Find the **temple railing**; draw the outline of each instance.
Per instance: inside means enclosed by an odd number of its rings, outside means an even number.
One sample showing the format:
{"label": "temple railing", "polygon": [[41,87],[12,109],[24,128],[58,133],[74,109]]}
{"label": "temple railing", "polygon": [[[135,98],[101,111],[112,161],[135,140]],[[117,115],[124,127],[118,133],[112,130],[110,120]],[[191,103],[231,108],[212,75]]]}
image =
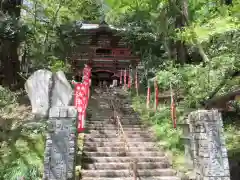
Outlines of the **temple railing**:
{"label": "temple railing", "polygon": [[[131,152],[130,147],[130,145],[125,132],[122,125],[121,119],[122,115],[121,115],[122,113],[120,112],[121,108],[121,104],[116,97],[115,99],[114,97],[114,101],[111,97],[109,100],[110,107],[113,109],[113,115],[111,118],[113,122],[117,127],[117,133],[119,138],[123,141],[124,145],[124,154],[125,156],[129,153]],[[133,176],[133,180],[137,180],[137,178],[141,179],[140,178],[138,175],[137,166],[137,160],[135,157],[131,157],[130,163],[129,164],[129,168],[132,172]],[[107,92],[109,95],[109,97],[113,96],[113,95],[110,91],[108,87],[106,87]]]}

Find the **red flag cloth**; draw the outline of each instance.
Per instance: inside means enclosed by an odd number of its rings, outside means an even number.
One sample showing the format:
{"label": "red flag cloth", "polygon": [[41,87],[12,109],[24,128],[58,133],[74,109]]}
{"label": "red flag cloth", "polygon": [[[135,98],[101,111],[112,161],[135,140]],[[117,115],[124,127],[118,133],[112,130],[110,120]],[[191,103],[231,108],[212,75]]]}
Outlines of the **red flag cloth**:
{"label": "red flag cloth", "polygon": [[90,78],[91,76],[91,70],[90,66],[86,65],[85,66],[83,70],[83,74],[84,78],[86,77]]}
{"label": "red flag cloth", "polygon": [[73,82],[73,83],[75,86],[74,103],[75,106],[78,112],[78,131],[79,133],[83,131],[84,130],[86,115],[86,107],[87,109],[90,94],[90,90],[89,88],[91,84],[91,68],[87,65],[86,64],[83,70],[83,83],[79,83]]}
{"label": "red flag cloth", "polygon": [[88,87],[90,87],[91,83],[91,79],[90,78],[86,78],[85,80],[84,78],[83,84],[84,84]]}
{"label": "red flag cloth", "polygon": [[148,109],[150,106],[149,107],[150,103],[150,87],[148,85],[147,94],[147,103],[146,104]]}
{"label": "red flag cloth", "polygon": [[84,113],[80,112],[78,114],[78,125],[77,129],[78,133],[82,133],[80,132],[84,131],[84,125],[83,121],[84,123],[83,114]]}
{"label": "red flag cloth", "polygon": [[128,89],[132,88],[131,87],[131,81],[130,70],[129,72],[128,76],[129,74],[128,79]]}
{"label": "red flag cloth", "polygon": [[79,115],[78,116],[78,132],[82,132],[84,129],[84,125],[83,127],[84,122],[82,121],[84,121],[83,116],[82,118],[84,111],[85,113],[87,100],[88,99],[86,95],[86,85],[85,85],[82,83],[77,83],[75,87],[74,102],[74,104],[77,109]]}
{"label": "red flag cloth", "polygon": [[89,78],[91,77],[91,71],[88,71],[84,73],[83,76],[84,78],[82,79]]}
{"label": "red flag cloth", "polygon": [[173,93],[171,91],[171,116],[173,123],[173,127],[176,128],[177,119],[176,114],[176,106],[175,105]]}
{"label": "red flag cloth", "polygon": [[138,89],[138,74],[136,69],[135,76],[135,88]]}
{"label": "red flag cloth", "polygon": [[154,86],[155,84],[155,108],[157,111],[158,103],[158,97],[159,93],[157,81],[156,80]]}
{"label": "red flag cloth", "polygon": [[82,95],[81,92],[82,83],[77,83],[75,84],[74,93],[74,104],[76,108],[77,108],[81,106],[80,103],[81,105],[81,99],[80,101]]}
{"label": "red flag cloth", "polygon": [[120,85],[122,85],[122,68],[120,71]]}
{"label": "red flag cloth", "polygon": [[127,78],[126,75],[127,77],[127,72],[125,68],[124,75],[124,86],[126,86],[127,82]]}

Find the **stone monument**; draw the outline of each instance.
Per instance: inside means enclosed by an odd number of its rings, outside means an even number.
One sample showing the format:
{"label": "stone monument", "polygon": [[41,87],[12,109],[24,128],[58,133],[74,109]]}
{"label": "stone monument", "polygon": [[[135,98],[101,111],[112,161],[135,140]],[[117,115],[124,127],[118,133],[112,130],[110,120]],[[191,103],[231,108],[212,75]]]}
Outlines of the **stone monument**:
{"label": "stone monument", "polygon": [[27,92],[31,102],[32,108],[32,112],[39,117],[46,119],[48,126],[48,130],[46,136],[45,154],[44,163],[44,171],[43,180],[75,180],[75,158],[77,135],[77,112],[75,107],[71,106],[73,95],[73,91],[64,74],[61,70],[56,73],[53,73],[47,70],[38,70],[32,74],[25,84],[25,88]]}
{"label": "stone monument", "polygon": [[43,180],[75,180],[75,155],[76,151],[77,129],[76,130],[77,124],[76,118],[77,116],[77,112],[75,107],[53,107],[50,109],[48,123],[49,127],[48,132],[46,138],[45,152],[44,169],[44,173]]}
{"label": "stone monument", "polygon": [[189,136],[191,137],[191,148],[193,156],[193,161],[194,167],[196,174],[196,180],[230,180],[230,175],[228,159],[227,152],[225,145],[225,140],[223,134],[223,123],[221,115],[217,110],[198,110],[190,113],[188,117],[188,121],[190,132]]}
{"label": "stone monument", "polygon": [[31,103],[32,109],[32,113],[37,116],[45,117],[48,116],[48,112],[50,105],[50,100],[49,100],[53,81],[52,80],[53,76],[52,72],[51,72],[47,70],[39,70],[35,72],[28,78],[28,79],[25,84],[25,89],[29,97]]}

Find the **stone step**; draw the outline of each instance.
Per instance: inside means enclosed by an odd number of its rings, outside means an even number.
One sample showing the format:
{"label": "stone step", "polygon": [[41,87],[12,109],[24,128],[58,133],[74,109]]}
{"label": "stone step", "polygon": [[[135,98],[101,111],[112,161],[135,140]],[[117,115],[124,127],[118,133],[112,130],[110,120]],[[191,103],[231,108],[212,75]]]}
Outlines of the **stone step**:
{"label": "stone step", "polygon": [[[114,177],[116,178],[112,177],[108,178],[108,177],[83,177],[82,180],[133,180],[133,177]],[[163,176],[157,177],[151,176],[153,177],[144,177],[144,179],[141,176],[141,179],[138,178],[137,180],[177,180],[181,180],[181,178],[173,176]]]}
{"label": "stone step", "polygon": [[[86,126],[86,129],[91,130],[117,130],[117,127],[116,126],[112,126],[110,129],[110,127],[106,128],[102,126],[100,126],[90,127]],[[143,131],[143,129],[139,127],[131,127],[133,128],[129,127],[131,128],[127,127],[123,127],[123,130],[126,131]]]}
{"label": "stone step", "polygon": [[[121,109],[119,109],[121,117],[121,122],[129,144],[131,153],[125,152],[124,143],[117,134],[118,131],[116,126],[110,119],[113,114],[113,110],[109,106],[109,98],[116,98],[108,93],[101,92],[96,96],[96,100],[99,103],[92,106],[96,108],[92,112],[86,123],[86,130],[84,136],[84,142],[82,158],[82,168],[81,172],[82,176],[82,180],[133,180],[132,173],[130,166],[133,158],[137,158],[137,166],[139,177],[143,180],[180,180],[180,178],[175,177],[176,173],[174,170],[170,169],[171,166],[164,152],[158,148],[158,143],[154,142],[151,131],[149,131],[148,127],[142,125],[137,113],[134,112],[129,100],[123,98],[120,103],[121,105]],[[140,180],[140,178],[136,179]]]}
{"label": "stone step", "polygon": [[[92,124],[101,126],[103,124],[108,125],[112,125],[112,122],[110,121],[110,117],[109,119],[103,121],[101,120],[90,120],[86,122],[87,124],[88,126],[88,124]],[[134,120],[136,121],[121,121],[121,123],[123,126],[128,125],[139,125],[143,124],[138,120]]]}
{"label": "stone step", "polygon": [[[86,133],[84,137],[85,138],[91,137],[92,138],[118,138],[118,137],[117,133],[111,134],[113,133],[108,134],[104,134],[98,133],[90,134]],[[127,133],[129,134],[126,133],[127,138],[148,138],[151,136],[148,134],[142,134],[144,133],[138,134],[139,133],[135,134],[131,134]]]}
{"label": "stone step", "polygon": [[[132,158],[130,157],[89,157],[83,156],[83,163],[95,163],[93,162],[106,163],[110,162],[115,163],[113,162],[118,163],[131,162],[132,160]],[[165,157],[137,157],[138,162],[166,162],[167,160],[168,159],[164,156]]]}
{"label": "stone step", "polygon": [[[90,122],[92,121],[95,122],[102,122],[106,123],[107,120],[108,122],[110,118],[113,117],[113,114],[103,117],[96,116],[96,117],[93,116],[87,120]],[[121,117],[121,122],[128,121],[126,122],[130,121],[135,122],[141,121],[137,118],[135,117],[130,118],[128,117],[123,117],[122,119]]]}
{"label": "stone step", "polygon": [[[87,177],[87,176],[94,177],[129,177],[132,172],[128,169],[126,170],[82,170],[81,172],[82,176]],[[176,175],[176,172],[174,170],[170,169],[148,169],[144,170],[140,169],[139,171],[138,169],[138,175],[141,176],[147,177],[156,176],[172,176]]]}
{"label": "stone step", "polygon": [[[108,129],[116,128],[116,124],[108,123],[109,124],[101,123],[95,123],[97,124],[87,122],[86,125],[86,127],[90,128],[99,127],[103,128]],[[127,125],[122,125],[123,128],[147,128],[146,126],[140,125],[136,124],[138,125],[132,124],[125,124]]]}
{"label": "stone step", "polygon": [[[109,118],[107,119],[94,119],[87,121],[87,124],[98,124],[103,125],[101,124],[109,125],[113,125],[112,119],[111,121],[109,116]],[[141,125],[141,121],[136,119],[131,120],[125,119],[127,120],[121,120],[121,124],[124,125]]]}
{"label": "stone step", "polygon": [[[117,136],[109,138],[98,138],[89,136],[85,136],[84,139],[85,142],[89,141],[92,142],[122,142],[122,141],[121,137]],[[144,137],[132,138],[128,138],[127,136],[127,141],[130,142],[155,142],[150,138]]]}
{"label": "stone step", "polygon": [[[100,122],[102,121],[96,122],[97,121],[93,122],[88,122],[86,123],[86,127],[96,127],[94,126],[101,127],[105,127],[106,125],[106,130],[109,126],[109,128],[116,127],[116,124],[114,124],[110,121],[104,122]],[[122,124],[122,127],[131,128],[137,127],[140,128],[148,128],[147,126],[143,126],[141,122],[125,122],[120,124]]]}
{"label": "stone step", "polygon": [[[89,119],[91,120],[105,120],[109,118],[109,117],[113,115],[113,113],[106,113],[108,114],[100,115],[100,114],[96,116],[94,115]],[[139,120],[136,115],[133,115],[126,113],[123,114],[123,113],[120,114],[121,120],[125,121],[123,120]]]}
{"label": "stone step", "polygon": [[[103,147],[109,146],[107,147],[123,146],[124,144],[124,142],[119,142],[121,141],[117,142],[93,142],[85,141],[84,144],[84,146],[96,146],[101,147],[105,146]],[[142,146],[147,147],[145,146],[150,147],[155,147],[157,146],[156,143],[152,142],[133,142],[132,141],[128,142],[129,146],[132,147],[144,147]]]}
{"label": "stone step", "polygon": [[[82,168],[84,169],[88,169],[95,170],[93,169],[104,170],[104,169],[111,170],[109,169],[114,170],[125,169],[129,169],[130,164],[126,162],[127,163],[114,163],[109,162],[105,163],[98,163],[88,164],[84,164]],[[162,161],[164,162],[151,163],[147,162],[139,162],[137,165],[137,169],[157,169],[157,168],[161,169],[165,168],[169,168],[170,166],[169,162],[165,161],[167,162]]]}
{"label": "stone step", "polygon": [[[117,131],[118,130],[90,130],[86,129],[85,133],[88,134],[107,134],[116,135]],[[132,131],[134,130],[130,131],[125,131],[126,136],[131,134],[135,134],[144,135],[148,134],[148,131],[146,130],[147,131],[139,130]]]}
{"label": "stone step", "polygon": [[[122,147],[92,147],[84,146],[83,149],[84,152],[88,151],[89,152],[115,152],[124,151],[124,148]],[[159,149],[156,147],[131,147],[131,151],[135,152],[138,151],[156,151]]]}
{"label": "stone step", "polygon": [[84,155],[88,156],[89,157],[122,157],[126,156],[137,157],[141,156],[146,157],[150,156],[151,157],[155,156],[160,157],[166,156],[165,155],[164,153],[159,151],[160,152],[156,151],[142,151],[136,152],[130,151],[132,152],[127,152],[127,154],[124,154],[125,150],[124,152],[124,149],[122,149],[123,151],[113,152],[109,151],[111,152],[92,152],[84,151]]}

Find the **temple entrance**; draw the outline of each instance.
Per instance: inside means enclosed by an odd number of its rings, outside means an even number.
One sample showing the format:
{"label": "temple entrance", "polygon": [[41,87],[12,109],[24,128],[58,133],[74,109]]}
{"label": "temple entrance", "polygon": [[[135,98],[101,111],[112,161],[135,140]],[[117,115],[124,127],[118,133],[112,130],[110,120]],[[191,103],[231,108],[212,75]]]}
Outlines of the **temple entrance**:
{"label": "temple entrance", "polygon": [[96,71],[94,72],[93,70],[92,75],[93,75],[92,77],[92,81],[94,86],[99,86],[101,82],[103,84],[104,84],[108,86],[111,84],[112,84],[113,79],[112,77],[114,74],[114,72],[106,70],[98,70],[100,71]]}

